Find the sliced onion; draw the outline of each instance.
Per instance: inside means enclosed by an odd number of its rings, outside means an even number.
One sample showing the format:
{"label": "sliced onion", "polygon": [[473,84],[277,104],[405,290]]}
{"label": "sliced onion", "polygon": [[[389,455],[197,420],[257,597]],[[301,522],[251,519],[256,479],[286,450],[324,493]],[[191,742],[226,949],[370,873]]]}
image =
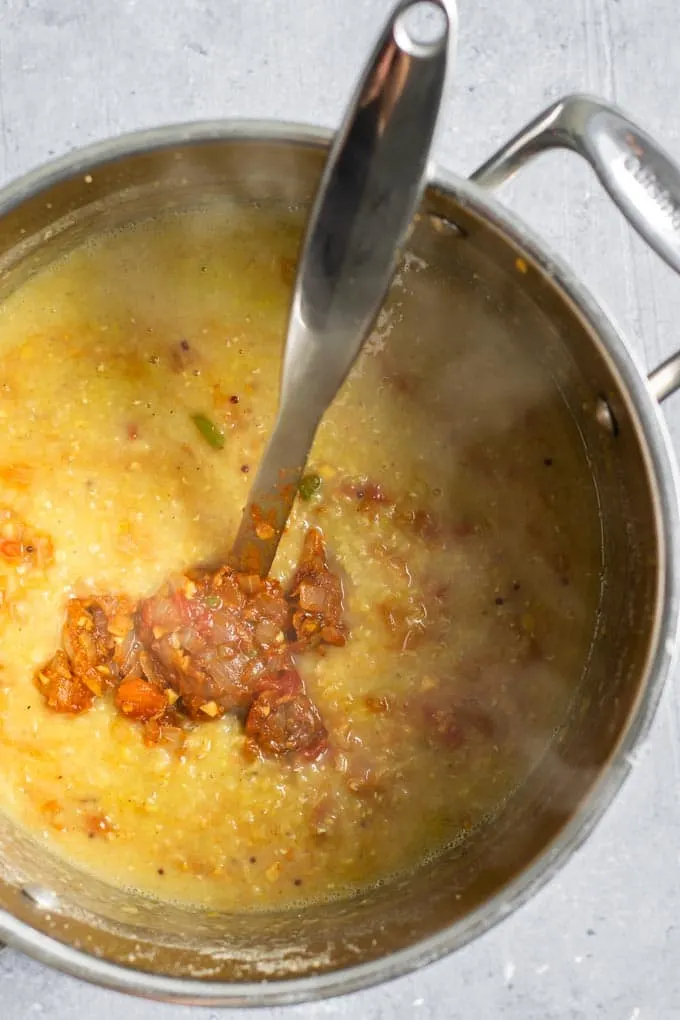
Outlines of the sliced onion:
{"label": "sliced onion", "polygon": [[116,652],[116,660],[119,664],[122,675],[126,675],[131,672],[134,666],[136,665],[140,647],[137,641],[135,630],[131,628],[121,643]]}
{"label": "sliced onion", "polygon": [[182,620],[181,614],[175,600],[171,597],[157,596],[145,603],[142,611],[144,621],[150,628],[157,627],[169,631],[181,626]]}
{"label": "sliced onion", "polygon": [[233,619],[226,616],[214,617],[211,635],[211,643],[218,645],[231,645],[238,641],[239,634]]}
{"label": "sliced onion", "polygon": [[260,592],[263,586],[263,582],[258,574],[240,574],[238,577],[238,584],[240,589],[247,595],[252,595]]}
{"label": "sliced onion", "polygon": [[255,638],[260,645],[266,646],[276,643],[276,640],[281,631],[280,627],[275,621],[264,619],[258,622],[255,627]]}
{"label": "sliced onion", "polygon": [[322,586],[303,581],[299,587],[299,603],[301,608],[308,612],[323,612],[326,606],[328,598],[328,593]]}
{"label": "sliced onion", "polygon": [[205,648],[205,642],[197,630],[189,626],[187,626],[176,632],[180,647],[191,654],[196,654],[202,652]]}

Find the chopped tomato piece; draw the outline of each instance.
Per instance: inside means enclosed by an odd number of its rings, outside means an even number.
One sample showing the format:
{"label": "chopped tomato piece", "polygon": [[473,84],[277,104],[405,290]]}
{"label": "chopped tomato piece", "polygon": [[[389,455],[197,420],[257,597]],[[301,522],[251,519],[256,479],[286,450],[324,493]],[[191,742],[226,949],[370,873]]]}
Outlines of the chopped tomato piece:
{"label": "chopped tomato piece", "polygon": [[168,701],[164,693],[147,680],[139,677],[127,678],[118,688],[115,697],[116,705],[124,715],[145,722],[162,715],[168,706]]}

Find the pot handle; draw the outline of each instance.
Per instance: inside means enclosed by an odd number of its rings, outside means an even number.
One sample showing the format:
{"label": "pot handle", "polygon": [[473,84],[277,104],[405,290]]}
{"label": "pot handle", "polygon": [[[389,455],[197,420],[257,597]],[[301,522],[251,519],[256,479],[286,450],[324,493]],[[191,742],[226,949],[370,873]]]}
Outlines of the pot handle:
{"label": "pot handle", "polygon": [[[589,162],[612,199],[640,235],[675,271],[680,273],[680,169],[655,141],[614,106],[588,95],[574,94],[562,98],[540,114],[470,176],[478,186],[492,189],[504,183],[532,158],[544,151],[558,147],[576,152]],[[661,401],[680,387],[680,353],[670,358],[649,375],[649,383],[656,398]]]}

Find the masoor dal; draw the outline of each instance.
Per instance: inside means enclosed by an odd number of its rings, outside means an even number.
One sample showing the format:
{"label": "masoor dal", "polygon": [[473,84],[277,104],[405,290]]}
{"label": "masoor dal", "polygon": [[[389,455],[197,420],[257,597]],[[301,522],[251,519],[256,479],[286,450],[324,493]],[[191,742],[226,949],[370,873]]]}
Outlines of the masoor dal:
{"label": "masoor dal", "polygon": [[343,895],[409,868],[484,822],[540,760],[568,707],[593,635],[600,569],[595,496],[577,432],[553,382],[499,329],[481,338],[466,335],[464,321],[450,320],[450,337],[428,337],[428,310],[449,284],[412,265],[404,270],[377,331],[318,433],[309,464],[314,484],[298,500],[273,573],[286,586],[295,570],[304,534],[311,525],[322,530],[333,570],[343,579],[347,644],[305,652],[295,663],[328,731],[328,749],[315,761],[246,753],[243,715],[184,722],[179,742],[145,741],[141,724],[120,714],[106,694],[81,714],[59,714],[47,708],[34,675],[58,648],[66,603],[74,594],[107,593],[148,596],[171,574],[225,556],[274,417],[282,342],[299,231],[298,219],[218,206],[134,225],[80,247],[20,287],[0,307],[0,807],[56,852],[116,885],[212,909],[252,910]]}

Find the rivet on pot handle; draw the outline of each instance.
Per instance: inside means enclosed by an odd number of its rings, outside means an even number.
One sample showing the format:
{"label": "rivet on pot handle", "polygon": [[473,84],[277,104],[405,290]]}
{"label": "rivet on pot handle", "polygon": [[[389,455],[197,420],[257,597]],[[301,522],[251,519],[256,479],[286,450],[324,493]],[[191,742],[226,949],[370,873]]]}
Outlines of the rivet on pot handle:
{"label": "rivet on pot handle", "polygon": [[[675,270],[680,273],[680,169],[649,135],[637,126],[615,107],[593,97],[575,94],[564,97],[539,115],[471,175],[471,180],[484,187],[494,188],[506,181],[534,156],[544,151],[558,147],[570,149],[585,158],[595,171],[608,193],[643,239]],[[680,354],[672,356],[649,376],[649,385],[659,402],[680,387]]]}

